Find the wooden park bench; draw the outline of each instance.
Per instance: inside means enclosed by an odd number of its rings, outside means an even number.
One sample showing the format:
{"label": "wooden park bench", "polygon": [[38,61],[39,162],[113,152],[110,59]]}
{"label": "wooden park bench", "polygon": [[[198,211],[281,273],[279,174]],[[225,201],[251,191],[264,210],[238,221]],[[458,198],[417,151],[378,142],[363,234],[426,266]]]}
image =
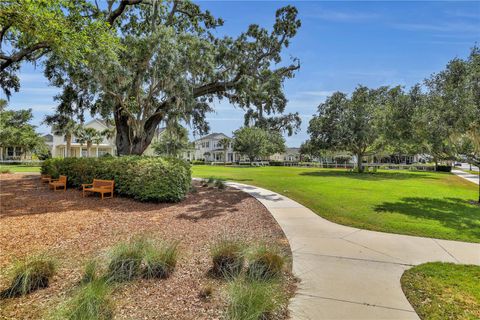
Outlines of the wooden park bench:
{"label": "wooden park bench", "polygon": [[52,179],[51,175],[42,174],[40,178],[41,182],[44,183],[50,183]]}
{"label": "wooden park bench", "polygon": [[114,186],[114,180],[104,180],[94,179],[92,184],[82,184],[83,192],[83,197],[85,197],[85,192],[87,192],[100,193],[101,195],[102,201],[104,198],[104,194],[106,193],[111,195],[107,198],[113,198]]}
{"label": "wooden park bench", "polygon": [[49,186],[49,187],[55,191],[57,191],[57,188],[62,187],[65,192],[66,190],[67,180],[67,176],[62,175],[58,177],[60,178],[58,179],[50,179]]}

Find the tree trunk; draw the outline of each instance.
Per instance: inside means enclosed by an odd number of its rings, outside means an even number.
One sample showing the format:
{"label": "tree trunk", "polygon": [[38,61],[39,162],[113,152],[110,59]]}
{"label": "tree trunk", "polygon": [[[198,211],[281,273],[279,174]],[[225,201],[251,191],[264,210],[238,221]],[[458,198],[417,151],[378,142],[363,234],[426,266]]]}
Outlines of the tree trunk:
{"label": "tree trunk", "polygon": [[357,172],[362,173],[364,171],[363,169],[363,165],[362,163],[363,159],[363,155],[362,153],[358,153],[356,154],[357,158]]}
{"label": "tree trunk", "polygon": [[117,155],[142,155],[150,144],[154,136],[156,128],[162,119],[150,117],[145,123],[143,130],[143,135],[139,136],[134,132],[129,124],[129,117],[123,114],[119,108],[117,108],[114,115],[116,128],[116,139]]}
{"label": "tree trunk", "polygon": [[66,157],[70,157],[71,155],[71,145],[72,135],[70,134],[68,134],[65,136],[66,140]]}
{"label": "tree trunk", "polygon": [[90,157],[90,151],[92,144],[91,142],[87,142],[87,157]]}

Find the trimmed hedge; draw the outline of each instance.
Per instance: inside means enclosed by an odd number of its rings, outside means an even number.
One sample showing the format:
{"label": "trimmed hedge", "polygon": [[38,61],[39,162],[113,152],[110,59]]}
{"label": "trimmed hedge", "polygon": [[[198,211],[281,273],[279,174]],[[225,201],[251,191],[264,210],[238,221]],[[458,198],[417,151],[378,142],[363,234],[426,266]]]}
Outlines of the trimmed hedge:
{"label": "trimmed hedge", "polygon": [[191,185],[191,174],[190,165],[185,160],[171,158],[132,156],[122,157],[84,158],[54,158],[45,160],[41,168],[42,174],[49,174],[54,178],[65,174],[68,178],[67,183],[69,187],[80,188],[83,183],[92,183],[93,179],[115,180],[115,192],[120,195],[133,198],[140,201],[165,202],[177,202],[182,200],[188,192]]}
{"label": "trimmed hedge", "polygon": [[451,172],[452,168],[452,166],[448,165],[437,165],[435,169],[437,170],[435,171],[446,172]]}

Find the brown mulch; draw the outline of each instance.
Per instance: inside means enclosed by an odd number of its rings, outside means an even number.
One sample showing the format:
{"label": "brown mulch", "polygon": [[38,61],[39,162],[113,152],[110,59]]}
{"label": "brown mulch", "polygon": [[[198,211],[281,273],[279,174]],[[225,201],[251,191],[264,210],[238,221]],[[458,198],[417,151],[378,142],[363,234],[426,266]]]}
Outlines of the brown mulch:
{"label": "brown mulch", "polygon": [[[5,272],[15,259],[20,259],[28,255],[46,252],[56,258],[59,264],[59,269],[50,286],[24,297],[0,301],[0,319],[40,319],[71,295],[72,290],[78,285],[85,262],[90,259],[104,255],[112,245],[133,236],[146,235],[156,239],[180,241],[180,257],[175,272],[170,278],[161,280],[136,280],[122,285],[115,289],[113,296],[115,304],[115,319],[221,319],[226,306],[224,291],[225,281],[210,277],[208,271],[211,265],[209,254],[210,245],[219,238],[226,237],[242,240],[250,244],[261,242],[266,242],[280,246],[291,257],[290,248],[283,232],[270,214],[257,200],[242,192],[232,189],[221,190],[198,186],[198,192],[189,194],[185,200],[176,204],[165,204],[143,203],[120,197],[102,200],[94,196],[83,198],[80,191],[72,189],[55,193],[40,183],[38,176],[11,174],[1,174],[0,179],[0,290],[8,286],[8,279]],[[214,287],[213,297],[207,301],[199,297],[200,290],[208,286]],[[288,274],[287,287],[290,294],[294,292],[294,279]],[[286,318],[288,313],[284,309],[279,318]]]}

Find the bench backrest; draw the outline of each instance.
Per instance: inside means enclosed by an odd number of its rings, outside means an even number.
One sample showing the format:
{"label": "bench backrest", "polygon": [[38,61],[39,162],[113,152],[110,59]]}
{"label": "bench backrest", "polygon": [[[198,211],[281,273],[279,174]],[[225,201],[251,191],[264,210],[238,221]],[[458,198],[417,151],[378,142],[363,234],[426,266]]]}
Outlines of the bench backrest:
{"label": "bench backrest", "polygon": [[66,185],[67,180],[67,176],[61,175],[60,174],[58,181],[59,182],[65,183]]}
{"label": "bench backrest", "polygon": [[103,188],[108,187],[106,188],[113,189],[114,187],[114,180],[106,180],[94,179],[93,182],[93,186],[94,188],[98,188],[103,187]]}

